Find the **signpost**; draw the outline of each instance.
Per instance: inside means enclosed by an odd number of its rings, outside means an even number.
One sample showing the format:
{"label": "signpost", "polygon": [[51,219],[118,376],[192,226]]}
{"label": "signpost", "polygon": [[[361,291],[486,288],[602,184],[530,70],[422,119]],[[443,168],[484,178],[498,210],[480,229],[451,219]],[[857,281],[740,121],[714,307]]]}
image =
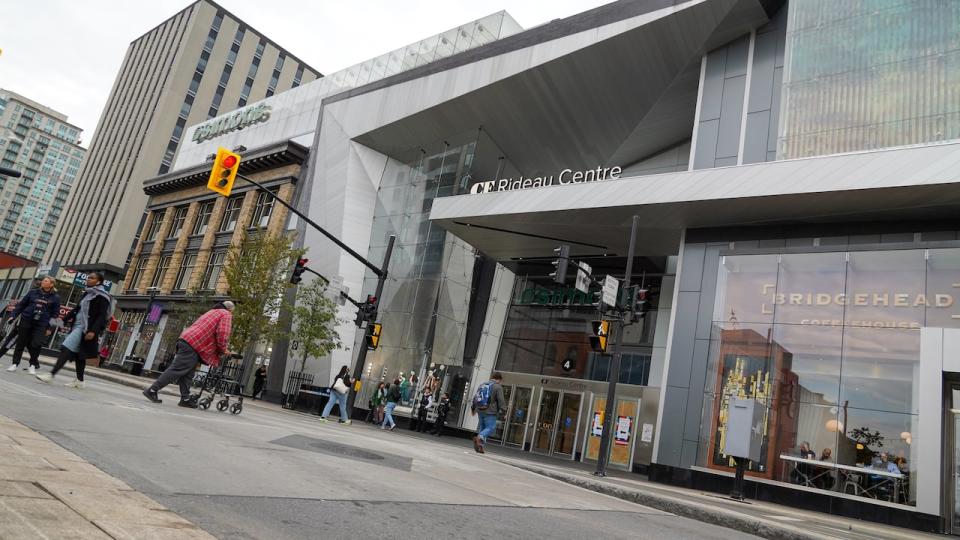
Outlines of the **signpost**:
{"label": "signpost", "polygon": [[610,275],[607,275],[603,284],[602,293],[602,299],[603,303],[611,307],[616,307],[619,288],[619,280]]}
{"label": "signpost", "polygon": [[575,283],[576,289],[588,295],[591,282],[590,276],[592,273],[592,267],[581,261],[578,265],[578,270]]}

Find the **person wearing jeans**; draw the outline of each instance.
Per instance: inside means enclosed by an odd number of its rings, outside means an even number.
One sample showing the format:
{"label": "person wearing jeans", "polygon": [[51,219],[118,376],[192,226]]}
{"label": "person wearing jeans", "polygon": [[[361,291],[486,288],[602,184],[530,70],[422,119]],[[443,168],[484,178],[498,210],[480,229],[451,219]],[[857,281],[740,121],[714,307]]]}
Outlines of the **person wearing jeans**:
{"label": "person wearing jeans", "polygon": [[391,432],[396,426],[396,424],[392,414],[398,403],[401,399],[400,386],[400,382],[397,378],[387,391],[386,400],[386,406],[384,412],[384,420],[380,429],[387,429],[389,424]]}
{"label": "person wearing jeans", "polygon": [[[340,423],[345,424],[350,424],[351,422],[347,414],[347,398],[349,394],[349,390],[353,382],[349,372],[349,367],[344,364],[339,372],[329,390],[330,396],[321,415],[321,421],[326,422],[327,418],[335,404],[339,404],[340,418]],[[343,383],[338,385],[338,381]]]}
{"label": "person wearing jeans", "polygon": [[[477,453],[484,453],[484,446],[489,435],[493,433],[496,427],[498,417],[507,409],[502,387],[502,375],[498,372],[494,372],[491,376],[491,380],[482,384],[477,393],[471,406],[472,413],[478,415],[478,434],[473,438],[474,448]],[[487,396],[487,400],[485,404],[479,401],[482,390]]]}

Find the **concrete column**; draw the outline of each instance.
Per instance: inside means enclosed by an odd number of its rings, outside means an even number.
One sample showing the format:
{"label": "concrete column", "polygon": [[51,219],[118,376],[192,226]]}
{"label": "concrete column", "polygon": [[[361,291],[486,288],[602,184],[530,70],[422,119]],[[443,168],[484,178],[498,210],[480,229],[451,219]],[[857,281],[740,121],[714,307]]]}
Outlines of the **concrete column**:
{"label": "concrete column", "polygon": [[910,483],[916,485],[917,510],[930,514],[939,515],[941,498],[943,405],[942,390],[943,381],[944,337],[944,328],[921,328],[920,373],[919,389],[921,398],[919,405],[919,432],[913,440],[913,448],[910,456],[912,463],[916,465],[915,474]]}

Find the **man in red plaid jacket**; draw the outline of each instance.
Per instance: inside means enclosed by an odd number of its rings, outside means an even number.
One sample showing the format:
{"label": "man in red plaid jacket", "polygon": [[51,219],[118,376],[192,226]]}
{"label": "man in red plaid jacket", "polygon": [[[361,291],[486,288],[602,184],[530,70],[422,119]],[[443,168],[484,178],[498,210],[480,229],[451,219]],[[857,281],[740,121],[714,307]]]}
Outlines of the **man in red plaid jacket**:
{"label": "man in red plaid jacket", "polygon": [[197,409],[197,403],[190,398],[190,386],[195,368],[200,361],[212,367],[218,366],[221,357],[229,352],[228,343],[231,331],[233,302],[225,300],[200,317],[182,333],[177,342],[175,356],[170,365],[150,387],[142,392],[146,398],[155,403],[162,403],[157,394],[162,388],[175,381],[179,383],[181,398],[178,406]]}

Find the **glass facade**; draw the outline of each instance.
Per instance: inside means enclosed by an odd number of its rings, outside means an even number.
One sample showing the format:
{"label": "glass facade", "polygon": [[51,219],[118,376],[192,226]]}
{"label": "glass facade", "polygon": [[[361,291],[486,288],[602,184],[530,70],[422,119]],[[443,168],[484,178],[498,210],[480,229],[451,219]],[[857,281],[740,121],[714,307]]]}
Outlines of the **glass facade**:
{"label": "glass facade", "polygon": [[[907,249],[887,251],[852,251],[722,256],[718,273],[697,464],[706,467],[729,470],[732,464],[724,452],[724,412],[731,397],[755,397],[768,405],[764,450],[760,463],[753,466],[753,474],[762,477],[912,505],[916,503],[917,469],[913,454],[918,424],[920,327],[960,328],[956,297],[960,281],[960,249]],[[809,450],[814,459],[830,464],[821,467],[792,460]]]}
{"label": "glass facade", "polygon": [[840,3],[830,0],[790,0],[782,115],[778,155],[781,159],[855,151],[960,138],[960,16],[960,2],[948,0],[852,0]]}

